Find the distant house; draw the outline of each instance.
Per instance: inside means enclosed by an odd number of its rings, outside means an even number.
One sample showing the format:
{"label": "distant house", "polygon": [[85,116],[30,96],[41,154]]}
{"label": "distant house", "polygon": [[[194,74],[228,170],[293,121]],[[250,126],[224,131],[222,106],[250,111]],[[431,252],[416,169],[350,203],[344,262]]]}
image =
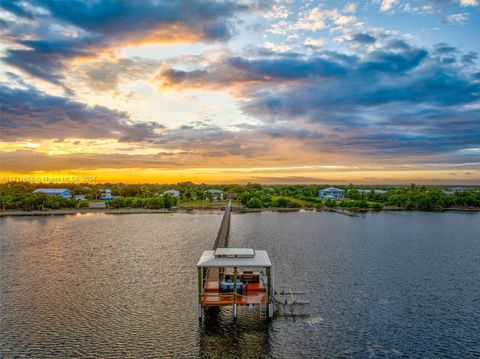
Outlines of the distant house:
{"label": "distant house", "polygon": [[449,188],[446,190],[442,190],[443,193],[447,195],[450,195],[458,192],[462,192],[472,190],[472,188],[470,187],[463,187],[459,186],[457,187],[453,187]]}
{"label": "distant house", "polygon": [[176,190],[168,190],[162,193],[165,194],[163,195],[168,194],[172,196],[178,198],[180,196],[180,192]]}
{"label": "distant house", "polygon": [[86,200],[86,195],[74,195],[74,199],[77,200]]}
{"label": "distant house", "polygon": [[55,195],[63,197],[69,199],[71,198],[71,194],[70,190],[62,188],[41,188],[33,191],[33,193],[42,193],[48,196],[53,196]]}
{"label": "distant house", "polygon": [[388,190],[375,189],[371,190],[372,189],[358,189],[356,190],[360,193],[371,193],[373,191],[373,193],[378,194],[384,194],[388,193]]}
{"label": "distant house", "polygon": [[111,189],[100,189],[100,194],[101,192],[100,199],[103,200],[112,200],[113,198]]}
{"label": "distant house", "polygon": [[210,189],[206,191],[212,195],[212,199],[215,200],[223,200],[224,198],[224,191],[217,189]]}
{"label": "distant house", "polygon": [[332,187],[328,187],[330,188],[326,188],[319,190],[319,196],[321,199],[330,200],[340,200],[344,199],[344,195],[345,191],[341,189]]}

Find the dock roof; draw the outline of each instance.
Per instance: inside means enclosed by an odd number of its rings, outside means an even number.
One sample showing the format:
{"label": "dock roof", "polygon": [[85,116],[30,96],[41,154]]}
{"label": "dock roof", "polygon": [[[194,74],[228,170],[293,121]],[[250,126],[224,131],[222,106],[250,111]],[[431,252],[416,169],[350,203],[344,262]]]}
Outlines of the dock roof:
{"label": "dock roof", "polygon": [[[268,253],[264,250],[256,250],[244,248],[219,248],[216,255],[214,250],[205,250],[197,264],[197,267],[271,267],[272,265]],[[254,255],[250,255],[253,251]]]}

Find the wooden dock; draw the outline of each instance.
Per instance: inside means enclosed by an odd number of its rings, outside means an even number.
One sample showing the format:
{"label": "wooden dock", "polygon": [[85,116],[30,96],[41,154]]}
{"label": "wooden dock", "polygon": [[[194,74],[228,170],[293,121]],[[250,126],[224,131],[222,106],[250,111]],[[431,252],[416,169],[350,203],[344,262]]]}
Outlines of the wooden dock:
{"label": "wooden dock", "polygon": [[199,294],[198,315],[202,319],[204,311],[214,313],[218,311],[221,306],[233,306],[233,317],[237,318],[237,306],[247,306],[251,309],[256,305],[259,309],[260,317],[264,319],[272,318],[274,310],[274,296],[272,264],[266,250],[256,250],[248,248],[228,248],[228,240],[232,207],[230,201],[225,210],[212,250],[204,251],[197,265],[198,271]]}
{"label": "wooden dock", "polygon": [[[223,216],[219,230],[213,246],[213,250],[215,250],[219,247],[228,247],[228,235],[230,226],[231,214],[231,200],[228,204],[225,208],[225,211]],[[207,275],[207,283],[217,283],[219,277],[220,271],[219,273],[219,268],[209,268]]]}
{"label": "wooden dock", "polygon": [[213,250],[215,250],[219,247],[227,247],[228,245],[228,241],[227,243],[230,224],[232,207],[231,206],[231,202],[230,200],[228,204],[225,208],[225,211],[222,220],[216,239],[214,243]]}

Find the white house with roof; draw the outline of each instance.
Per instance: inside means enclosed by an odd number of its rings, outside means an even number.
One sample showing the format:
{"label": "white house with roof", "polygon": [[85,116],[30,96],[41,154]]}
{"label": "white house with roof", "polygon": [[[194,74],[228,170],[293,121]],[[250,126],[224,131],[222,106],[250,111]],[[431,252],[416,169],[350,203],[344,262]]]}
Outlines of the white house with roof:
{"label": "white house with roof", "polygon": [[77,200],[86,200],[86,195],[74,195],[74,199]]}
{"label": "white house with roof", "polygon": [[217,189],[210,189],[206,191],[206,192],[211,194],[213,200],[223,200],[225,192],[221,190]]}
{"label": "white house with roof", "polygon": [[165,195],[167,195],[167,194],[177,198],[180,196],[180,192],[176,190],[168,190],[162,193]]}
{"label": "white house with roof", "polygon": [[341,189],[332,187],[328,187],[330,188],[326,188],[319,190],[319,196],[321,199],[328,200],[340,200],[344,199],[344,197],[345,191]]}
{"label": "white house with roof", "polygon": [[65,198],[69,199],[71,198],[71,194],[70,190],[63,188],[40,188],[35,190],[34,189],[33,193],[42,193],[48,196],[52,196],[56,195]]}

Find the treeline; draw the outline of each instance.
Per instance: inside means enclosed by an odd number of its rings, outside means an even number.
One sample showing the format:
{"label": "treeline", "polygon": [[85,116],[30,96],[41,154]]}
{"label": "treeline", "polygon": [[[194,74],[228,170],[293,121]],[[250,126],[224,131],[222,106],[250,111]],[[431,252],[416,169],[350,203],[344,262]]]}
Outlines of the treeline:
{"label": "treeline", "polygon": [[[68,188],[73,195],[86,195],[87,200],[99,199],[101,195],[101,189],[111,189],[114,200],[105,202],[109,208],[170,208],[189,201],[198,200],[212,200],[208,189],[219,189],[225,192],[225,197],[235,198],[243,205],[249,208],[264,208],[275,207],[290,208],[307,207],[311,208],[334,207],[366,209],[398,208],[412,210],[441,210],[447,208],[480,208],[480,196],[479,187],[472,187],[466,190],[449,194],[442,192],[448,187],[432,186],[382,186],[370,187],[371,191],[358,191],[358,187],[353,185],[345,186],[337,186],[345,191],[345,201],[322,201],[318,196],[318,191],[329,185],[263,185],[251,183],[244,185],[218,185],[194,184],[190,182],[186,182],[169,185],[148,184],[36,184],[23,183],[6,183],[0,185],[0,208],[6,210],[31,210],[47,208],[53,209],[87,207],[88,201],[76,201],[56,196],[47,196],[41,193],[31,193],[38,188]],[[180,198],[162,194],[171,188],[180,191]]]}
{"label": "treeline", "polygon": [[167,195],[156,197],[145,198],[137,197],[117,197],[110,201],[106,202],[107,207],[112,208],[141,208],[154,209],[171,208],[177,206],[177,199],[171,195],[165,194]]}
{"label": "treeline", "polygon": [[301,207],[299,204],[287,198],[281,197],[277,198],[273,198],[270,194],[259,191],[253,192],[244,192],[239,195],[238,199],[242,204],[248,208],[266,208],[270,207],[291,208],[297,208]]}
{"label": "treeline", "polygon": [[377,201],[385,203],[388,206],[394,206],[406,209],[423,210],[439,210],[447,208],[480,208],[480,192],[474,191],[466,191],[453,193],[448,195],[442,192],[441,190],[433,188],[418,188],[414,187],[407,189],[396,189],[386,194],[382,195],[373,196]]}
{"label": "treeline", "polygon": [[88,207],[88,201],[78,201],[71,199],[64,198],[60,196],[47,196],[42,193],[32,193],[18,192],[14,193],[10,192],[8,193],[0,193],[0,204],[2,209],[7,210],[32,210],[55,209],[62,209],[83,208]]}

